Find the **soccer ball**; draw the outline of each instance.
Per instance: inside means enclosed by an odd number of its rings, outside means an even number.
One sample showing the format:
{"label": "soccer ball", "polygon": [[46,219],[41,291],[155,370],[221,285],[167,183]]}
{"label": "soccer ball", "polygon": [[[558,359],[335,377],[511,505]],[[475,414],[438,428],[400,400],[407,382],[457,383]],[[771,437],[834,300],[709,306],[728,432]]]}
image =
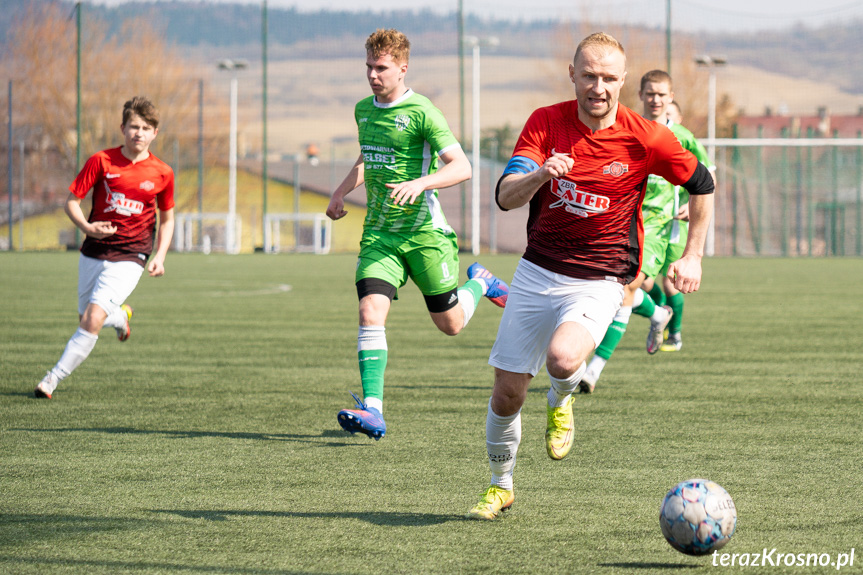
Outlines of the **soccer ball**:
{"label": "soccer ball", "polygon": [[677,550],[690,555],[705,555],[724,546],[735,532],[737,515],[734,503],[727,491],[715,482],[703,479],[691,479],[679,483],[667,493],[661,505],[659,519],[662,532],[666,540]]}

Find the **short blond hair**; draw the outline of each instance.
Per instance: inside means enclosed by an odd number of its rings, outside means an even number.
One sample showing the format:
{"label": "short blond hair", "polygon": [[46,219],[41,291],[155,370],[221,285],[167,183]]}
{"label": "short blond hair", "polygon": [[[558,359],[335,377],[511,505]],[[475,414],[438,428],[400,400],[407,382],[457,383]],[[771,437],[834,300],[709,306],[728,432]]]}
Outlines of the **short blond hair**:
{"label": "short blond hair", "polygon": [[621,43],[611,35],[603,32],[598,32],[590,35],[583,39],[578,45],[573,59],[573,63],[576,61],[583,50],[589,47],[595,47],[603,49],[607,51],[612,50],[618,50],[625,57],[625,51]]}
{"label": "short blond hair", "polygon": [[410,54],[410,42],[406,36],[400,31],[393,29],[378,29],[366,39],[365,47],[368,54],[375,58],[379,58],[382,54],[390,54],[393,60],[400,63],[408,63]]}

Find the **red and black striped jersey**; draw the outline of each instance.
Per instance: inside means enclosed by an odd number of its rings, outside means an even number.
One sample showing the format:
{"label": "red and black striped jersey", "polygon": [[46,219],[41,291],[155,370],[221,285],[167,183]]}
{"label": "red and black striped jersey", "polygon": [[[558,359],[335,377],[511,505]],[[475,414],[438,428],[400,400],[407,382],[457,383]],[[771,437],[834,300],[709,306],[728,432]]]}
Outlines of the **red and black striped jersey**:
{"label": "red and black striped jersey", "polygon": [[550,271],[572,277],[588,279],[610,279],[624,283],[631,281],[640,270],[643,239],[641,207],[648,174],[656,174],[677,185],[687,182],[696,168],[697,159],[682,147],[672,132],[665,126],[647,120],[620,104],[614,125],[593,133],[578,117],[577,101],[573,100],[538,109],[529,118],[518,140],[513,155],[529,158],[541,166],[553,153],[570,154],[574,161],[573,169],[564,177],[552,179],[541,187],[530,201],[527,228],[528,242],[524,258]]}

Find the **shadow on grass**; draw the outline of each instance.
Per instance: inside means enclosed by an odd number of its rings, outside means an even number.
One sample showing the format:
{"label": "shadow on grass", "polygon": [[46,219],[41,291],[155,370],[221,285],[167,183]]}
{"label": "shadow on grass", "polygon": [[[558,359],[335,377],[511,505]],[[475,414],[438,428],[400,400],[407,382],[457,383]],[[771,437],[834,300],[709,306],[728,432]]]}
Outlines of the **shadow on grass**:
{"label": "shadow on grass", "polygon": [[12,544],[17,540],[41,537],[44,531],[48,534],[53,534],[59,531],[64,533],[77,532],[89,532],[134,529],[152,521],[136,519],[59,514],[38,514],[0,513],[0,547]]}
{"label": "shadow on grass", "polygon": [[34,393],[31,389],[27,391],[23,391],[7,392],[0,393],[0,396],[9,397],[24,397],[36,400],[41,398],[35,397]]}
{"label": "shadow on grass", "polygon": [[152,512],[172,514],[191,519],[203,519],[211,521],[226,521],[230,517],[258,517],[331,519],[358,519],[375,525],[399,527],[408,526],[425,526],[436,525],[453,521],[460,521],[464,520],[463,516],[421,513],[383,512],[305,512],[271,511],[227,510],[182,510],[156,509]]}
{"label": "shadow on grass", "polygon": [[158,570],[164,572],[223,573],[257,575],[301,575],[308,572],[292,570],[249,568],[234,566],[186,565],[175,563],[150,562],[142,561],[122,561],[70,559],[51,557],[17,557],[0,555],[0,565],[7,564],[32,565],[62,567],[76,567],[81,569],[92,568],[107,568],[125,572],[148,571]]}
{"label": "shadow on grass", "polygon": [[356,442],[331,441],[325,442],[319,440],[324,439],[350,439],[351,435],[347,432],[339,430],[325,430],[318,435],[304,434],[293,434],[207,431],[181,430],[163,430],[139,429],[128,427],[92,427],[90,428],[12,428],[7,431],[20,431],[44,433],[61,432],[59,433],[80,432],[128,435],[162,435],[185,439],[208,437],[221,438],[295,442],[334,447],[358,445]]}
{"label": "shadow on grass", "polygon": [[704,565],[700,565],[676,563],[641,562],[618,562],[616,563],[599,563],[598,566],[603,567],[609,567],[629,569],[641,569],[649,571],[663,569],[698,569],[704,567]]}

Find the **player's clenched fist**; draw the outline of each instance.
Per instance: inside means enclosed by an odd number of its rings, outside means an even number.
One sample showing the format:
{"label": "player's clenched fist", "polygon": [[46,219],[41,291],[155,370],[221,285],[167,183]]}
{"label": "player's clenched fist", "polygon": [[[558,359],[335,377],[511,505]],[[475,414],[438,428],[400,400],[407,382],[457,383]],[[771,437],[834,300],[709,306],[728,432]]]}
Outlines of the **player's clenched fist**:
{"label": "player's clenched fist", "polygon": [[98,239],[103,239],[112,235],[117,232],[117,228],[111,221],[96,221],[91,223],[86,232],[86,235]]}
{"label": "player's clenched fist", "polygon": [[546,160],[542,169],[552,178],[557,178],[562,177],[571,171],[574,165],[574,161],[572,157],[566,154],[560,153],[555,153]]}

